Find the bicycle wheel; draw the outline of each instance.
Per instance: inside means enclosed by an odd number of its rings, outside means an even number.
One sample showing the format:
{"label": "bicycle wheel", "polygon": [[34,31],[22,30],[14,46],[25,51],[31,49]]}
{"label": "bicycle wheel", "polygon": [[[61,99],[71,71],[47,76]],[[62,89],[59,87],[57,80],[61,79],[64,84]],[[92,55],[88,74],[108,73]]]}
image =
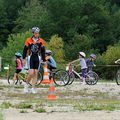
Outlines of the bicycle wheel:
{"label": "bicycle wheel", "polygon": [[75,76],[73,72],[69,73],[71,74],[68,73],[69,77],[68,85],[71,85],[73,82],[75,78]]}
{"label": "bicycle wheel", "polygon": [[97,74],[95,72],[91,71],[89,71],[86,76],[86,78],[85,82],[89,85],[93,85],[97,84],[99,78]]}
{"label": "bicycle wheel", "polygon": [[58,86],[63,86],[67,85],[69,81],[69,77],[67,72],[64,70],[58,70],[54,73],[53,77],[54,83]]}
{"label": "bicycle wheel", "polygon": [[17,76],[17,80],[14,81],[13,79],[14,75],[13,73],[13,75],[9,75],[7,79],[9,85],[10,84],[17,84],[18,82],[18,78]]}
{"label": "bicycle wheel", "polygon": [[43,74],[40,72],[38,72],[37,81],[36,85],[42,84],[41,83],[43,79]]}
{"label": "bicycle wheel", "polygon": [[117,85],[120,85],[120,70],[118,70],[116,74],[116,81]]}

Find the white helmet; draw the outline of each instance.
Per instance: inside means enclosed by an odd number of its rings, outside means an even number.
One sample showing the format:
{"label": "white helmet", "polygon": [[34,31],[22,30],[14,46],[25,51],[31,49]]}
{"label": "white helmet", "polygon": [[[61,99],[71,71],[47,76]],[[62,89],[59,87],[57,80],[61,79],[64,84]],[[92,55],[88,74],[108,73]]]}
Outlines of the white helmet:
{"label": "white helmet", "polygon": [[52,51],[50,50],[46,50],[45,53],[51,55],[52,53]]}
{"label": "white helmet", "polygon": [[33,27],[32,29],[32,33],[35,33],[40,31],[41,30],[37,27]]}
{"label": "white helmet", "polygon": [[80,55],[84,57],[86,57],[86,54],[83,52],[79,52]]}

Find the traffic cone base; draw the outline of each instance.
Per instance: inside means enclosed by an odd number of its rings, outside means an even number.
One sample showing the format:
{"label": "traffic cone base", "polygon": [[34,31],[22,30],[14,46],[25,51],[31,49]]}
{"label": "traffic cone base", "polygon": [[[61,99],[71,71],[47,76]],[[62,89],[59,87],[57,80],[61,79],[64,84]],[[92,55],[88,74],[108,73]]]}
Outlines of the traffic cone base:
{"label": "traffic cone base", "polygon": [[50,83],[49,93],[48,91],[49,95],[48,93],[48,100],[55,100],[56,98],[55,93],[54,95],[55,91],[55,88],[53,80],[53,78],[51,78]]}
{"label": "traffic cone base", "polygon": [[54,95],[48,95],[48,100],[56,100],[56,96]]}
{"label": "traffic cone base", "polygon": [[45,81],[45,79],[40,83],[45,84],[50,84],[50,80],[46,79]]}

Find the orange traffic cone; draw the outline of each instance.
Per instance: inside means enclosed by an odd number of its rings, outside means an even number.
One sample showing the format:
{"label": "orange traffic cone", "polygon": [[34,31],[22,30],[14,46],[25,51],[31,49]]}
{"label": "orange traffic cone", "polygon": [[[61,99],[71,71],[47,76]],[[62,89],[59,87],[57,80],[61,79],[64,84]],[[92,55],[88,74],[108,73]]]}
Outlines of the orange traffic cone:
{"label": "orange traffic cone", "polygon": [[51,78],[49,91],[48,98],[48,100],[55,100],[56,99],[55,92],[55,88],[53,78]]}
{"label": "orange traffic cone", "polygon": [[42,83],[45,84],[50,84],[50,81],[48,71],[47,64],[45,64],[44,67],[44,71]]}

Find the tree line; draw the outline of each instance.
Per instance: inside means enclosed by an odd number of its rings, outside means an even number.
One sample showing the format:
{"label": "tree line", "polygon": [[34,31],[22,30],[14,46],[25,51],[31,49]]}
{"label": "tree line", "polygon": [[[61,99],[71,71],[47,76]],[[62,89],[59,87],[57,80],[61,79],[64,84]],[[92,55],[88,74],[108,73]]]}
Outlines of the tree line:
{"label": "tree line", "polygon": [[[84,51],[88,57],[90,53],[96,53],[98,58],[96,62],[99,64],[113,64],[116,59],[120,58],[120,4],[120,0],[12,0],[10,1],[0,0],[0,47],[1,55],[5,54],[8,57],[12,56],[14,52],[18,50],[22,51],[23,44],[21,46],[13,49],[13,44],[18,45],[19,38],[24,44],[24,42],[28,32],[30,36],[31,35],[29,31],[33,26],[38,26],[40,29],[40,35],[45,40],[47,44],[52,43],[51,39],[56,39],[54,40],[60,39],[62,47],[60,48],[56,46],[56,49],[61,49],[55,59],[62,58],[62,61],[70,61],[76,59],[79,51]],[[11,55],[9,52],[7,55],[7,50],[11,50]],[[23,36],[23,38],[20,38],[19,34]],[[51,45],[47,45],[49,49]],[[57,50],[52,50],[55,51]]]}

